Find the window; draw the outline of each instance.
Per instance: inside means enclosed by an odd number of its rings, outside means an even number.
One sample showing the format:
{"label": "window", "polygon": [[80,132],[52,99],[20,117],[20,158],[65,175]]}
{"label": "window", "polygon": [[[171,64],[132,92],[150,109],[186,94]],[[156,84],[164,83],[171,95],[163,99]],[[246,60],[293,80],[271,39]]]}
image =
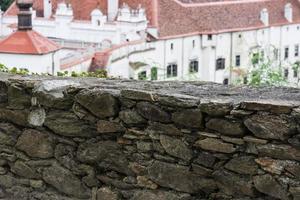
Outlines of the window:
{"label": "window", "polygon": [[147,78],[147,72],[145,71],[143,71],[138,74],[138,79],[141,80],[146,80]]}
{"label": "window", "polygon": [[195,48],[195,40],[193,40],[192,43],[192,47]]}
{"label": "window", "polygon": [[189,65],[189,69],[190,73],[197,73],[199,70],[199,62],[195,60],[194,60],[192,61],[191,61]]}
{"label": "window", "polygon": [[240,60],[241,62],[240,58],[240,55],[236,55],[236,66],[239,67],[240,65]]}
{"label": "window", "polygon": [[298,57],[299,55],[299,45],[295,45],[295,57]]}
{"label": "window", "polygon": [[223,84],[226,85],[230,84],[229,83],[229,82],[228,78],[227,78],[223,80]]}
{"label": "window", "polygon": [[178,71],[177,67],[178,68],[177,64],[171,64],[167,66],[167,78],[173,77],[177,77],[177,69]]}
{"label": "window", "polygon": [[101,25],[101,21],[99,20],[97,20],[97,25],[100,26]]}
{"label": "window", "polygon": [[158,71],[157,68],[158,67],[153,67],[151,70],[151,80],[157,80],[158,78],[158,72],[156,71]]}
{"label": "window", "polygon": [[284,59],[288,59],[289,57],[289,48],[287,46],[284,51]]}
{"label": "window", "polygon": [[174,44],[172,42],[170,48],[172,51],[174,48]]}
{"label": "window", "polygon": [[226,69],[225,68],[225,58],[218,58],[216,62],[216,70]]}
{"label": "window", "polygon": [[208,40],[212,40],[212,35],[210,33],[208,36]]}
{"label": "window", "polygon": [[240,38],[242,38],[242,35],[240,34],[237,36]]}
{"label": "window", "polygon": [[296,68],[293,69],[293,74],[294,78],[297,78],[298,76],[298,69]]}
{"label": "window", "polygon": [[285,69],[284,72],[284,77],[287,78],[288,78],[289,74],[289,70],[287,69]]}

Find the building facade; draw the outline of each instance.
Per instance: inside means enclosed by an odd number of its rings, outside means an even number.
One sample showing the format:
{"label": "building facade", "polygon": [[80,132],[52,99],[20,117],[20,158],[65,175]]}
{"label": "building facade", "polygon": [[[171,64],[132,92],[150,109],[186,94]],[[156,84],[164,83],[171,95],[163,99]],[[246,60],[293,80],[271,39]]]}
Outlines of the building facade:
{"label": "building facade", "polygon": [[[275,67],[280,66],[285,77],[293,83],[299,80],[297,68],[293,67],[300,61],[299,55],[300,35],[300,0],[231,0],[222,1],[212,0],[118,0],[88,0],[82,4],[75,0],[70,0],[68,4],[54,0],[50,1],[36,0],[33,9],[33,28],[49,37],[66,41],[82,41],[98,46],[91,59],[91,68],[79,68],[88,70],[107,69],[109,76],[128,78],[154,80],[192,80],[211,81],[221,83],[226,83],[238,81],[246,81],[247,73],[259,62],[271,60]],[[2,17],[2,34],[5,35],[13,31],[13,25],[15,18],[14,4],[10,8]],[[68,70],[76,70],[71,67],[64,67]]]}

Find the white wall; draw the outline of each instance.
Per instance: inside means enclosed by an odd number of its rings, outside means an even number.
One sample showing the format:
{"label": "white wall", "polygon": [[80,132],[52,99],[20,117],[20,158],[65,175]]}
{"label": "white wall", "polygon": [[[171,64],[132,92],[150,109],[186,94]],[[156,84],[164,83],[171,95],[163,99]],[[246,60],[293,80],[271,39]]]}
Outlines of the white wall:
{"label": "white wall", "polygon": [[[35,73],[40,73],[38,74],[47,73],[52,74],[52,59],[53,53],[42,55],[30,55],[14,54],[10,54],[0,53],[0,63],[3,64],[10,69],[14,67],[19,68],[17,69],[23,68],[27,68],[30,72]],[[54,74],[56,74],[59,69],[60,64],[59,61],[59,52],[58,52],[54,54]]]}

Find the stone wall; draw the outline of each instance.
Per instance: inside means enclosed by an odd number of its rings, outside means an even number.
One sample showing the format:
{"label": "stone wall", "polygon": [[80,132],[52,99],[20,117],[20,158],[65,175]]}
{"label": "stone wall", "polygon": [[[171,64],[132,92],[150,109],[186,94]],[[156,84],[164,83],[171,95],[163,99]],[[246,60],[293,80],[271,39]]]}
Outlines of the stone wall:
{"label": "stone wall", "polygon": [[84,199],[103,200],[154,200],[257,199],[300,199],[300,136],[299,132],[300,108],[300,90],[284,88],[229,88],[216,84],[196,82],[190,83],[168,82],[160,83],[90,79],[52,79],[45,77],[21,77],[2,74],[0,84],[0,199],[68,200]]}

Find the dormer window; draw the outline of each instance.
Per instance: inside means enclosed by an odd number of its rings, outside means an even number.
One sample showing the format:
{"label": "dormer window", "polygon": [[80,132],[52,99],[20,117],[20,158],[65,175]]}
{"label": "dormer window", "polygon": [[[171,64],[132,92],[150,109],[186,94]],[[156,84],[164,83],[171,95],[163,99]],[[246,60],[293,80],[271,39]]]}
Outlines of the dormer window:
{"label": "dormer window", "polygon": [[291,3],[287,3],[285,6],[284,11],[284,15],[286,19],[290,22],[294,21],[293,20],[293,11]]}
{"label": "dormer window", "polygon": [[267,9],[266,8],[262,10],[260,14],[260,19],[265,26],[268,26],[269,24],[269,14]]}

